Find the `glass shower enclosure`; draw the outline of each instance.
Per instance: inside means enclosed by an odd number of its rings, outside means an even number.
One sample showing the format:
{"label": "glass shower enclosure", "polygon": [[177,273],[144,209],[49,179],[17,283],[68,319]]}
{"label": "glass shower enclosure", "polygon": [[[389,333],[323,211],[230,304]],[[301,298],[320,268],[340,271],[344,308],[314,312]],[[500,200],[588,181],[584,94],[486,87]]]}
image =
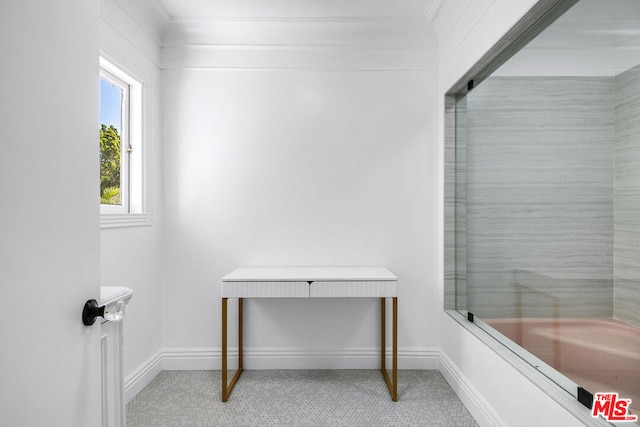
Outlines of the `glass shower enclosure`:
{"label": "glass shower enclosure", "polygon": [[631,401],[629,414],[640,414],[640,2],[625,0],[580,0],[572,6],[514,54],[480,80],[470,80],[466,88],[449,94],[445,156],[445,197],[446,259],[445,308],[459,311],[588,406],[596,393],[614,392]]}

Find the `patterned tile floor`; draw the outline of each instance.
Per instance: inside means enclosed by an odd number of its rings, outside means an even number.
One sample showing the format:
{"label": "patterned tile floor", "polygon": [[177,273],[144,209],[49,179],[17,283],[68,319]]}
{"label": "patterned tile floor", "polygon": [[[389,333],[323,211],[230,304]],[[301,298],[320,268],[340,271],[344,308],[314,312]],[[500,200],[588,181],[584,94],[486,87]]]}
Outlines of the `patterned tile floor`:
{"label": "patterned tile floor", "polygon": [[382,375],[376,370],[247,370],[242,374],[226,404],[220,401],[221,371],[163,371],[126,406],[128,427],[188,427],[211,426],[431,426],[478,426],[475,421],[438,371],[399,370],[398,402],[392,402]]}

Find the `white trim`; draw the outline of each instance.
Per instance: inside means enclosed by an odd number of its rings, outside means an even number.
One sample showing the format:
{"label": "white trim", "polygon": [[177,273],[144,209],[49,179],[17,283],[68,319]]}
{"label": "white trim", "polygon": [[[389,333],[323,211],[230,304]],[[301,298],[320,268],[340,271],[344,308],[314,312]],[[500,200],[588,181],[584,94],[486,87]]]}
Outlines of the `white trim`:
{"label": "white trim", "polygon": [[[199,17],[171,17],[167,20],[169,24],[179,24],[188,26],[195,25],[214,25],[220,23],[265,22],[270,23],[286,23],[291,22],[316,23],[396,23],[402,25],[409,23],[424,23],[424,17],[418,16],[292,16],[288,17],[266,16],[201,16]],[[443,0],[436,0],[440,4]]]}
{"label": "white trim", "polygon": [[134,227],[141,226],[151,226],[153,223],[153,216],[149,213],[145,213],[141,214],[101,214],[101,229],[110,228]]}
{"label": "white trim", "polygon": [[327,46],[284,46],[280,45],[256,46],[185,45],[180,47],[163,47],[162,70],[182,70],[189,69],[200,70],[233,69],[282,69],[360,71],[436,71],[434,54],[426,48],[382,48]]}
{"label": "white trim", "polygon": [[125,403],[128,403],[154,379],[162,370],[162,351],[158,351],[135,370],[131,374],[127,376],[124,382],[125,396]]}
{"label": "white trim", "polygon": [[507,427],[506,423],[495,410],[464,375],[445,353],[441,351],[439,354],[440,365],[439,370],[447,382],[480,426],[486,426]]}
{"label": "white trim", "polygon": [[[124,72],[145,86],[151,87],[153,79],[151,75],[151,70],[134,61],[127,59],[129,58],[110,43],[103,39],[102,38],[100,45],[100,57],[116,66]],[[149,62],[157,66],[159,64],[148,58]],[[142,100],[144,105],[146,100]]]}
{"label": "white trim", "polygon": [[162,1],[158,0],[151,0],[149,1],[150,5],[154,8],[165,23],[169,22],[170,19],[172,19],[171,15],[166,7]]}
{"label": "white trim", "polygon": [[161,29],[168,21],[170,17],[166,9],[161,4],[161,2],[151,1],[146,1],[138,2],[137,7],[132,9],[132,3],[125,0],[114,0],[115,3],[124,14],[141,30],[152,40],[159,46],[162,40],[162,33]]}
{"label": "white trim", "polygon": [[437,39],[434,31],[427,27],[425,16],[410,17],[394,17],[357,19],[333,17],[313,18],[226,17],[194,19],[172,19],[166,28],[162,44],[162,69],[219,69],[224,68],[259,69],[416,70],[437,69]]}
{"label": "white trim", "polygon": [[[376,348],[324,349],[280,348],[244,348],[244,368],[249,369],[376,369],[380,366],[380,350]],[[180,348],[163,350],[162,370],[218,370],[221,366],[221,350],[217,348]],[[430,348],[402,348],[398,350],[399,369],[419,369],[426,370],[439,368],[439,350]],[[229,356],[231,366],[237,362],[237,349],[230,349]],[[388,348],[387,355],[388,359],[387,363],[390,367],[391,352]]]}
{"label": "white trim", "polygon": [[443,0],[435,0],[432,4],[428,9],[426,13],[426,17],[428,22],[433,23],[437,16],[440,11],[443,4]]}
{"label": "white trim", "polygon": [[[221,367],[221,351],[208,348],[178,348],[176,349],[166,349],[163,351],[162,370],[219,370]],[[230,350],[229,353],[229,358],[231,361],[231,367],[237,360],[237,351]]]}

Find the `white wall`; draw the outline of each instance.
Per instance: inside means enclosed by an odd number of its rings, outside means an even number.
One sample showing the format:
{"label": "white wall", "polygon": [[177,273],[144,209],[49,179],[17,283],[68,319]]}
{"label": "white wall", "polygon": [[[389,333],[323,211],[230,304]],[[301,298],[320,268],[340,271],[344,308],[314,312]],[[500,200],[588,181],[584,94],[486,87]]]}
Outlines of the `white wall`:
{"label": "white wall", "polygon": [[102,0],[100,30],[102,54],[123,66],[136,77],[144,80],[147,103],[145,107],[145,113],[150,121],[149,132],[150,167],[151,211],[153,215],[153,224],[148,226],[125,228],[103,228],[100,233],[101,261],[101,285],[130,287],[134,292],[124,323],[124,377],[129,377],[149,359],[153,357],[162,348],[161,337],[161,278],[159,272],[159,247],[161,243],[161,136],[160,123],[161,103],[160,48],[159,44],[162,21],[160,15],[145,2],[128,2],[117,0]]}
{"label": "white wall", "polygon": [[[477,410],[467,396],[461,393],[463,400],[471,403],[472,411],[477,418],[504,425],[533,426],[545,425],[561,426],[584,425],[525,377],[505,360],[440,309],[440,348],[472,386],[472,390],[482,396],[483,403],[494,409],[489,415]],[[530,0],[473,1],[455,26],[444,23],[437,25],[440,40],[439,89],[440,123],[444,123],[444,94],[510,27],[518,21],[536,1]],[[443,153],[444,129],[440,128],[440,152]],[[441,12],[443,17],[448,16],[451,5],[445,4]],[[441,159],[440,166],[440,181],[442,189],[443,175],[443,163]],[[440,200],[440,214],[442,215],[442,194]],[[439,241],[442,242],[442,228]],[[440,252],[442,258],[443,248]]]}
{"label": "white wall", "polygon": [[[199,38],[197,47],[180,38],[196,34],[172,30],[165,50],[163,78],[165,158],[165,235],[163,264],[165,321],[163,329],[164,345],[185,356],[171,366],[188,369],[190,357],[204,356],[202,367],[219,368],[220,330],[220,278],[239,266],[368,266],[385,265],[399,276],[399,329],[400,367],[436,367],[433,349],[438,345],[439,300],[437,290],[437,87],[435,36],[423,29],[419,40],[406,42],[406,32],[417,27],[400,22],[391,30],[403,46],[376,46],[376,32],[362,28],[380,22],[340,22],[344,39],[324,40],[315,46],[282,46],[292,22],[271,22],[266,46],[224,47]],[[247,368],[336,366],[316,358],[318,349],[332,349],[344,356],[340,366],[376,367],[378,302],[374,300],[251,300],[246,302],[246,328]],[[333,22],[313,21],[293,30],[308,45],[313,34],[332,34],[317,27],[338,25]],[[244,43],[255,43],[261,24],[241,33]],[[238,30],[244,28],[244,22],[236,22]]]}

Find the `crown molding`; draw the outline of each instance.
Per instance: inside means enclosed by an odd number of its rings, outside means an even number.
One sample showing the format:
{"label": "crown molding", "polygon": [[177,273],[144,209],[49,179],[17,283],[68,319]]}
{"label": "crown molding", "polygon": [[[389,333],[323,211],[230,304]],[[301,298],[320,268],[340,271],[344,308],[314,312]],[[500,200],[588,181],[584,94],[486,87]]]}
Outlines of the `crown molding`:
{"label": "crown molding", "polygon": [[373,49],[357,47],[279,46],[228,46],[203,45],[195,46],[164,47],[162,69],[169,70],[260,69],[315,70],[370,71],[420,71],[435,70],[434,50],[416,49]]}
{"label": "crown molding", "polygon": [[222,23],[253,22],[265,22],[284,23],[293,22],[344,23],[403,23],[407,22],[418,23],[425,23],[425,16],[386,16],[382,17],[360,16],[329,16],[315,17],[311,16],[289,17],[267,17],[245,16],[219,16],[217,17],[169,17],[167,22],[172,24],[195,25],[202,25]]}
{"label": "crown molding", "polygon": [[398,18],[425,17],[425,9],[433,9],[433,3],[441,0],[368,0],[364,2],[360,0],[324,0],[320,3],[316,0],[271,0],[267,3],[261,0],[150,0],[157,5],[169,19],[197,19],[201,17],[217,19],[222,18],[295,19],[337,19]]}
{"label": "crown molding", "polygon": [[[132,22],[143,32],[159,46],[161,44],[164,28],[169,21],[169,16],[167,11],[159,4],[159,0],[149,0],[137,2],[131,2],[124,0],[110,0],[123,13],[126,18]],[[104,19],[104,12],[100,12]],[[114,25],[114,27],[120,27],[120,25]]]}
{"label": "crown molding", "polygon": [[[195,1],[184,5],[183,16],[171,16],[164,26],[161,45],[163,69],[279,69],[376,70],[428,70],[434,68],[437,42],[433,25],[429,24],[425,10],[429,4],[429,14],[436,14],[443,0],[407,0],[395,9],[387,4],[375,3],[378,7],[371,12],[357,7],[357,2],[353,1],[339,7],[324,6],[320,9],[308,2],[296,8],[286,9],[289,0],[280,1],[277,8],[268,17],[264,7],[251,0],[244,4],[244,9],[235,6],[220,10],[216,16],[204,14],[200,17],[188,17],[188,12],[196,9],[199,4]],[[203,11],[212,10],[210,5],[202,5]],[[162,0],[148,0],[157,4]],[[171,2],[166,10],[172,11]]]}
{"label": "crown molding", "polygon": [[238,19],[204,20],[175,20],[166,25],[162,44],[163,48],[183,46],[218,46],[223,47],[240,46],[268,46],[355,47],[373,49],[406,48],[423,49],[435,48],[435,33],[422,16],[422,19],[400,20],[305,20],[307,21],[273,19],[265,20],[259,19],[242,20]]}
{"label": "crown molding", "polygon": [[150,5],[155,9],[157,13],[165,22],[166,23],[168,23],[172,18],[169,12],[162,1],[160,0],[148,0]]}
{"label": "crown molding", "polygon": [[443,0],[434,0],[430,7],[429,6],[426,12],[426,18],[429,23],[435,22],[433,21],[437,18],[438,14],[440,11],[443,4]]}

